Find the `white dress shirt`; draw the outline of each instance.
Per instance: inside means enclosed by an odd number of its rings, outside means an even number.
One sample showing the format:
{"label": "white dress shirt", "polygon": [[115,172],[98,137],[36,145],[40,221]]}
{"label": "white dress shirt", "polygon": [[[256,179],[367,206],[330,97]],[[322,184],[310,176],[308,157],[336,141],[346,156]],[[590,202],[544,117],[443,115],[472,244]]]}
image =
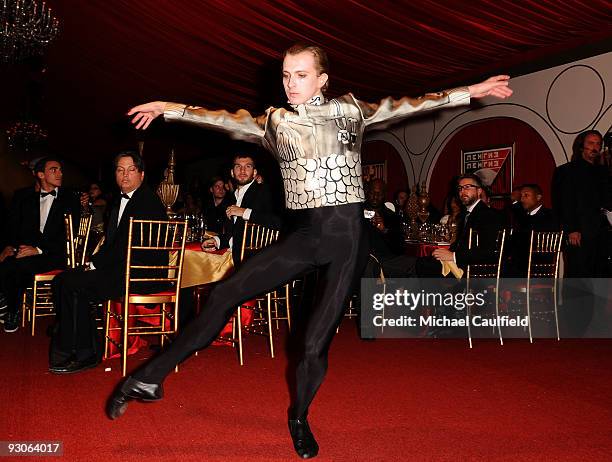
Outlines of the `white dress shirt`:
{"label": "white dress shirt", "polygon": [[542,205],[539,206],[530,212],[529,211],[529,215],[533,215],[537,214],[537,213],[542,207]]}
{"label": "white dress shirt", "polygon": [[[244,196],[249,188],[254,182],[256,180],[253,180],[247,184],[243,186],[238,188],[234,193],[236,198],[236,206],[241,207]],[[244,212],[242,217],[245,221],[249,221],[252,210],[250,208],[246,208]],[[234,224],[237,217],[234,215]]]}
{"label": "white dress shirt", "polygon": [[[48,216],[54,200],[57,196],[58,192],[58,188],[53,189],[55,190],[49,191],[45,191],[41,190],[40,193],[43,193],[55,191],[55,196],[50,194],[43,197],[40,194],[40,217],[39,228],[41,233],[43,233],[48,219]],[[44,252],[39,247],[35,247],[40,255]]]}
{"label": "white dress shirt", "polygon": [[41,190],[40,203],[40,232],[43,233],[48,217],[51,208],[54,200],[56,196],[49,194],[42,198],[42,193],[50,192],[55,191],[57,196],[58,190],[56,187],[53,191],[45,191]]}
{"label": "white dress shirt", "polygon": [[[125,197],[121,197],[121,200],[118,215],[117,223],[117,227],[118,227],[122,217],[123,213],[128,202],[129,201]],[[135,190],[130,191],[132,192],[124,193],[131,199],[135,191]]]}
{"label": "white dress shirt", "polygon": [[[256,180],[252,180],[252,181],[245,185],[238,188],[234,193],[236,200],[236,206],[241,207],[244,196],[249,188],[254,182]],[[242,216],[243,220],[248,221],[250,218],[252,211],[250,208],[246,208]],[[216,247],[218,250],[220,247],[220,237],[214,236]],[[229,240],[229,247],[231,251],[233,244],[233,236]],[[233,215],[232,220],[234,224],[238,217]]]}
{"label": "white dress shirt", "polygon": [[[128,201],[125,197],[121,197],[117,221],[117,227],[119,227],[119,224],[124,211]],[[96,269],[92,262],[88,262],[88,269],[92,270]],[[134,189],[133,191],[124,194],[126,194],[131,199],[135,191]]]}

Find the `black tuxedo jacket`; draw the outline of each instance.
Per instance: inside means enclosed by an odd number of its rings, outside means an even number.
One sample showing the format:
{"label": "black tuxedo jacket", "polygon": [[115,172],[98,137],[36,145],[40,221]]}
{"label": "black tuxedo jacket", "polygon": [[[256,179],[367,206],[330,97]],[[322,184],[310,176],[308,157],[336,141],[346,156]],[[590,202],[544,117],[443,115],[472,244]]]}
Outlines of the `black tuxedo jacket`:
{"label": "black tuxedo jacket", "polygon": [[[241,203],[241,208],[250,208],[252,211],[248,221],[274,229],[280,229],[281,225],[281,218],[274,210],[274,203],[268,188],[265,184],[260,184],[253,182],[246,192]],[[243,218],[237,217],[235,223],[233,219],[227,219],[224,226],[225,232],[220,237],[220,248],[225,248],[229,247],[229,240],[233,237],[233,242],[232,246],[234,263],[239,263],[240,253],[245,224]]]}
{"label": "black tuxedo jacket", "polygon": [[[465,269],[469,264],[480,263],[489,263],[493,261],[495,257],[494,253],[496,246],[498,232],[503,229],[504,223],[503,215],[496,210],[489,208],[484,202],[480,201],[473,209],[466,221],[465,217],[466,211],[462,212],[462,217],[459,223],[457,234],[457,239],[451,246],[450,250],[455,252],[456,263],[460,267]],[[472,249],[469,249],[469,232],[470,228],[477,232],[478,236],[478,246],[472,245]]]}
{"label": "black tuxedo jacket", "polygon": [[506,218],[510,225],[513,230],[520,229],[523,225],[524,220],[525,220],[527,215],[520,201],[515,202],[517,203],[513,203],[506,208]]}
{"label": "black tuxedo jacket", "polygon": [[57,195],[53,201],[43,232],[40,232],[40,194],[32,187],[15,191],[9,213],[8,226],[9,244],[16,248],[20,245],[29,245],[41,249],[43,254],[57,261],[58,266],[65,266],[67,259],[66,250],[66,234],[64,218],[65,213],[72,214],[75,226],[77,226],[80,215],[80,204],[78,196],[64,188],[57,188]]}
{"label": "black tuxedo jacket", "polygon": [[604,167],[591,164],[582,159],[578,159],[560,166],[555,169],[552,182],[552,195],[553,209],[564,231],[568,234],[574,232],[580,232],[583,239],[591,239],[600,238],[605,229],[605,223],[600,208],[610,208],[610,179],[608,173]]}
{"label": "black tuxedo jacket", "polygon": [[376,211],[380,214],[384,221],[386,232],[384,233],[379,230],[372,224],[371,220],[364,219],[369,239],[370,253],[380,260],[393,257],[404,254],[405,238],[402,231],[400,217],[383,205]]}
{"label": "black tuxedo jacket", "polygon": [[525,214],[520,227],[514,231],[506,247],[506,252],[507,260],[505,264],[505,272],[508,277],[523,277],[527,275],[527,269],[529,258],[529,249],[531,234],[532,231],[536,231],[551,232],[560,230],[560,226],[556,217],[552,210],[547,208],[541,207],[536,214],[532,215]]}
{"label": "black tuxedo jacket", "polygon": [[203,211],[206,222],[206,229],[221,235],[224,231],[224,225],[227,219],[225,214],[227,207],[235,203],[235,197],[233,193],[227,193],[224,198],[218,206],[215,206],[212,194],[208,193],[203,200]]}
{"label": "black tuxedo jacket", "polygon": [[[114,205],[111,212],[105,241],[97,254],[91,257],[91,261],[100,275],[101,284],[119,285],[124,288],[124,282],[127,259],[127,249],[130,218],[146,220],[168,220],[164,207],[158,196],[143,183],[134,193],[126,205],[119,223],[117,224],[120,203],[120,199]],[[160,252],[142,251],[133,253],[132,263],[136,265],[168,265],[168,252]],[[143,284],[136,291],[141,292],[150,292],[155,290],[152,284]],[[133,241],[133,245],[139,245],[137,241]],[[149,277],[154,275],[147,271]],[[138,277],[146,277],[143,273]]]}
{"label": "black tuxedo jacket", "polygon": [[525,232],[529,234],[533,231],[559,231],[560,227],[557,218],[551,209],[541,207],[536,214],[532,215],[526,214],[521,227],[519,228],[519,232]]}

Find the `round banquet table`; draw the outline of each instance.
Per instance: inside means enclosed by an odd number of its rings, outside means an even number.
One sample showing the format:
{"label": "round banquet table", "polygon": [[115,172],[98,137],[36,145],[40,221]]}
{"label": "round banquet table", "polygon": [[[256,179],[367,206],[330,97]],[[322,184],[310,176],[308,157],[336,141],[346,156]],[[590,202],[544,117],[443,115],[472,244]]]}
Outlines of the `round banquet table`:
{"label": "round banquet table", "polygon": [[409,256],[417,257],[421,257],[430,256],[435,249],[442,248],[448,248],[450,245],[450,243],[444,243],[440,242],[436,243],[432,242],[426,242],[405,240],[405,254]]}

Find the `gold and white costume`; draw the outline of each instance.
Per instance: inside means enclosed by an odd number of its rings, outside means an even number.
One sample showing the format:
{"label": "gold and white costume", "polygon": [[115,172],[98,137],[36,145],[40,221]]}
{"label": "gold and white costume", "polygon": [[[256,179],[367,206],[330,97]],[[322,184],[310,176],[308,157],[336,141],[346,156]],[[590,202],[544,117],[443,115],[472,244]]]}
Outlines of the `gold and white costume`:
{"label": "gold and white costume", "polygon": [[442,92],[427,94],[418,98],[384,99],[378,104],[368,104],[349,94],[322,103],[318,97],[308,103],[294,106],[293,111],[280,108],[269,108],[263,116],[253,117],[244,109],[232,114],[224,110],[213,111],[198,107],[172,103],[166,103],[164,116],[167,121],[181,121],[229,133],[233,138],[260,143],[275,155],[280,165],[285,191],[287,209],[306,209],[363,202],[365,198],[361,173],[361,147],[364,131],[371,127],[382,128],[401,119],[426,110],[470,104],[470,96],[467,88],[459,88]]}

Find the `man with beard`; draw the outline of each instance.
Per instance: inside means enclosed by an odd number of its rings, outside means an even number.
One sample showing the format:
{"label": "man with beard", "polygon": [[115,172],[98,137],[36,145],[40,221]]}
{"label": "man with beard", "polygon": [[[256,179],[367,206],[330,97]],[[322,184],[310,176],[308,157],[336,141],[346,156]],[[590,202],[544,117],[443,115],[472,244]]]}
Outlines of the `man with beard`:
{"label": "man with beard", "polygon": [[567,237],[567,245],[564,251],[567,259],[566,277],[606,277],[606,233],[607,225],[601,210],[610,208],[610,195],[609,176],[604,166],[598,165],[602,143],[602,136],[597,130],[590,130],[579,134],[573,144],[573,155],[571,161],[555,169],[552,182],[552,196],[553,208]]}
{"label": "man with beard", "polygon": [[203,250],[219,249],[228,248],[232,249],[234,263],[237,267],[240,262],[240,253],[245,225],[247,221],[276,229],[280,227],[280,218],[273,210],[273,201],[270,193],[266,185],[257,183],[255,179],[257,172],[255,162],[252,156],[245,154],[239,154],[234,157],[231,175],[236,184],[236,188],[234,192],[236,203],[226,208],[227,221],[224,226],[225,233],[206,240],[202,244]]}
{"label": "man with beard", "polygon": [[[479,177],[473,174],[465,174],[459,177],[457,189],[460,200],[466,209],[460,220],[457,232],[457,240],[447,249],[436,249],[432,254],[435,259],[442,261],[455,261],[458,266],[465,270],[469,264],[491,262],[496,246],[498,231],[503,228],[503,218],[499,212],[488,207],[481,199],[483,185]],[[470,228],[478,234],[478,244],[469,249],[469,240]]]}

